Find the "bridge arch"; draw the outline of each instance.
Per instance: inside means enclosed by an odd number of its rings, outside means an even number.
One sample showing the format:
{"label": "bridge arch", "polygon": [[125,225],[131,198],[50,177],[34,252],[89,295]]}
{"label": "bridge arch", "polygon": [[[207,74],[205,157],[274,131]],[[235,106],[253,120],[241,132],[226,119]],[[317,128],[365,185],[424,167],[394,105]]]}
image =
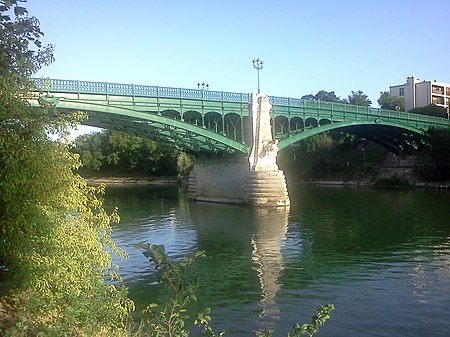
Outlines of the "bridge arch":
{"label": "bridge arch", "polygon": [[223,130],[224,120],[223,116],[219,113],[214,111],[210,111],[205,114],[204,119],[204,125],[207,129],[220,134],[223,134]]}
{"label": "bridge arch", "polygon": [[178,120],[181,120],[181,116],[179,112],[175,110],[169,109],[161,112],[161,115],[166,117]]}
{"label": "bridge arch", "polygon": [[313,117],[310,117],[305,120],[305,128],[317,128],[319,126],[318,123],[317,119]]}
{"label": "bridge arch", "polygon": [[[235,139],[231,139],[232,132],[228,135],[219,134],[200,126],[190,124],[180,120],[181,116],[176,110],[166,110],[159,114],[154,112],[138,111],[121,107],[99,105],[94,103],[74,100],[61,99],[58,103],[57,106],[60,111],[85,111],[89,116],[89,120],[84,124],[107,129],[111,128],[119,130],[128,131],[132,130],[147,137],[169,143],[188,152],[223,152],[230,153],[239,152],[247,154],[250,148],[242,142],[241,131]],[[240,125],[240,119],[238,114],[233,114],[229,118],[229,125]]]}
{"label": "bridge arch", "polygon": [[300,117],[292,117],[290,121],[290,131],[292,132],[296,132],[300,131],[304,129],[304,120]]}
{"label": "bridge arch", "polygon": [[241,116],[236,113],[229,113],[224,116],[224,130],[225,136],[226,136],[241,142],[243,141],[243,127],[242,123]]}
{"label": "bridge arch", "polygon": [[320,119],[319,122],[319,126],[323,126],[329,124],[331,124],[332,123],[330,119],[326,118],[322,118],[324,119]]}
{"label": "bridge arch", "polygon": [[274,133],[277,134],[282,135],[289,134],[289,119],[285,116],[276,116],[273,121],[273,125],[272,126],[274,129]]}
{"label": "bridge arch", "polygon": [[397,153],[402,150],[406,150],[410,143],[424,137],[426,133],[424,129],[416,128],[409,126],[401,126],[398,124],[390,122],[380,122],[365,120],[367,121],[347,121],[331,123],[318,126],[319,127],[308,128],[301,132],[294,134],[287,138],[281,139],[278,144],[279,149],[281,150],[298,142],[312,136],[326,131],[339,130],[345,131],[363,136],[386,148],[392,152]]}
{"label": "bridge arch", "polygon": [[184,112],[183,116],[183,120],[188,123],[192,125],[201,126],[199,127],[203,126],[203,122],[202,115],[197,111],[193,110],[189,110],[189,111]]}

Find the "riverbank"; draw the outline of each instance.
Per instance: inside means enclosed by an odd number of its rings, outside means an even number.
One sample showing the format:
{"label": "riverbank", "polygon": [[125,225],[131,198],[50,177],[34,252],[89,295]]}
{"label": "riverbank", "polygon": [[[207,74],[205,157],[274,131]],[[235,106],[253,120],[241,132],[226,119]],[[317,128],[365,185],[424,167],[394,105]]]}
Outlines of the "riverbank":
{"label": "riverbank", "polygon": [[[91,185],[97,186],[101,184],[112,185],[139,184],[143,185],[147,184],[152,185],[173,185],[178,184],[177,178],[168,176],[169,177],[94,177],[86,178],[87,182]],[[374,180],[367,179],[353,180],[326,179],[304,180],[288,180],[288,184],[301,185],[317,185],[343,187],[374,187]],[[402,172],[407,179],[411,184],[412,188],[431,189],[450,190],[450,182],[426,182],[420,181],[416,178],[407,173],[407,175]],[[385,177],[391,177],[399,173],[395,171],[387,171],[382,175],[377,175],[378,178]]]}
{"label": "riverbank", "polygon": [[[353,187],[374,187],[374,183],[367,181],[351,181],[329,180],[316,180],[312,181],[300,181],[293,183],[300,185],[317,185],[330,186]],[[441,183],[435,182],[436,183],[430,182],[416,182],[412,181],[414,182],[409,182],[412,184],[412,188],[435,189],[450,190],[450,183],[448,182]]]}
{"label": "riverbank", "polygon": [[111,185],[134,184],[150,184],[161,185],[174,184],[178,184],[178,181],[176,177],[170,177],[163,176],[165,177],[93,177],[85,178],[87,182],[91,185],[97,186],[101,184]]}

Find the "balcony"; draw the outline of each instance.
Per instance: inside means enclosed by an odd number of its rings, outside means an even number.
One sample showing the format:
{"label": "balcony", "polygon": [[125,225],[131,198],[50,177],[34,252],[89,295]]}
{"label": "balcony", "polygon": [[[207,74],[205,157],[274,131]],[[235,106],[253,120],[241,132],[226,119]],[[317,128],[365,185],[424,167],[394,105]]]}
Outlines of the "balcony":
{"label": "balcony", "polygon": [[442,86],[432,85],[432,92],[433,94],[444,95],[444,87]]}

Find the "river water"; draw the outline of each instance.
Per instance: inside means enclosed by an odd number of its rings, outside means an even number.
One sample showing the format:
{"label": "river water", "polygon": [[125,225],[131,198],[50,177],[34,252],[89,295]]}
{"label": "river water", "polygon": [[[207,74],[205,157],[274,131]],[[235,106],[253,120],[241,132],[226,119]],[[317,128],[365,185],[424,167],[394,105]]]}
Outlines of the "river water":
{"label": "river water", "polygon": [[254,331],[268,329],[274,331],[274,336],[287,336],[294,322],[304,323],[309,322],[319,304],[333,303],[335,307],[330,320],[320,329],[318,336],[450,336],[450,193],[441,191],[383,191],[370,189],[288,186],[292,204],[289,210],[249,208],[235,205],[189,202],[184,193],[174,186],[138,186],[108,187],[104,207],[118,206],[122,221],[114,227],[113,236],[117,243],[129,253],[128,260],[119,261],[120,271],[139,310],[146,303],[163,301],[163,290],[156,283],[158,273],[141,252],[132,246],[138,243],[164,244],[168,256],[176,259],[202,249],[208,255],[196,263],[193,270],[201,285],[198,308],[209,306],[212,310],[212,326],[217,330],[226,329],[226,336],[239,337],[254,336]]}

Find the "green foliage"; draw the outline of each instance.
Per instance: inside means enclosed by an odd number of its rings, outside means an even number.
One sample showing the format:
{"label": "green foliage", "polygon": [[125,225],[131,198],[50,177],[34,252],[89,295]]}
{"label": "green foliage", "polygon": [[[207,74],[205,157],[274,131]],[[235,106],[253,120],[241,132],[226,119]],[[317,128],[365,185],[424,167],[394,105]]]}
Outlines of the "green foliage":
{"label": "green foliage", "polygon": [[377,188],[390,189],[409,189],[414,188],[414,183],[409,182],[408,180],[401,176],[395,174],[388,178],[381,178],[377,179],[374,183],[373,186]]}
{"label": "green foliage", "polygon": [[[195,260],[205,256],[204,252],[196,252],[192,258],[186,257],[180,262],[174,264],[170,262],[162,245],[139,244],[134,247],[144,250],[143,254],[161,271],[161,281],[169,292],[169,297],[165,304],[159,305],[154,303],[150,304],[143,310],[143,314],[137,336],[166,337],[170,337],[189,336],[189,331],[187,330],[185,322],[191,318],[188,311],[189,302],[197,300],[196,293],[199,286],[195,280],[188,280],[185,273]],[[203,335],[213,337],[217,336],[209,324],[211,319],[210,314],[211,310],[208,308],[202,312],[198,313],[193,323],[203,328]],[[222,336],[225,332],[221,332],[218,336]]]}
{"label": "green foliage", "polygon": [[322,179],[354,180],[366,178],[374,172],[371,164],[380,164],[386,157],[388,151],[375,143],[368,141],[364,141],[366,145],[363,152],[362,144],[363,140],[354,135],[343,132],[334,131],[315,135],[299,142],[290,148],[281,151],[278,157],[278,162],[281,168],[285,171],[287,175],[293,178],[305,180],[316,179]]}
{"label": "green foliage", "polygon": [[432,104],[422,107],[417,107],[410,110],[409,113],[421,114],[426,115],[438,117],[446,118],[448,117],[446,109],[433,104]]}
{"label": "green foliage", "polygon": [[81,159],[83,163],[83,168],[82,172],[92,174],[97,171],[103,174],[130,175],[176,175],[177,161],[180,152],[166,145],[157,143],[147,138],[116,131],[104,131],[102,132],[82,135],[75,140],[75,146],[72,151],[80,154]]}
{"label": "green foliage", "polygon": [[352,90],[352,94],[348,96],[348,100],[346,99],[342,99],[336,95],[334,91],[328,92],[324,90],[320,90],[316,95],[310,94],[302,96],[302,99],[318,100],[328,102],[347,103],[362,106],[370,106],[372,102],[369,100],[367,95],[366,95],[360,90],[356,92]]}
{"label": "green foliage", "polygon": [[395,96],[391,95],[390,92],[384,91],[386,92],[380,92],[380,97],[377,101],[380,106],[381,109],[387,109],[392,110],[405,111],[405,105],[404,107],[405,102],[403,97]]}
{"label": "green foliage", "polygon": [[[326,321],[330,318],[331,311],[335,310],[334,309],[334,305],[330,304],[324,306],[320,305],[316,310],[316,314],[312,318],[311,323],[306,323],[301,325],[297,323],[294,324],[292,330],[288,333],[288,337],[298,337],[303,335],[311,337],[315,335],[319,331],[319,327],[324,325]],[[273,337],[272,331],[268,330],[262,332],[258,332],[255,334],[259,337]]]}
{"label": "green foliage", "polygon": [[193,158],[185,153],[181,151],[178,155],[177,160],[177,173],[178,181],[182,183],[187,183],[189,178],[189,175],[192,169],[194,163],[193,162]]}
{"label": "green foliage", "polygon": [[303,96],[302,99],[319,100],[329,102],[345,102],[338,97],[338,95],[337,97],[334,91],[328,92],[324,90],[321,90],[315,95],[310,94],[308,95]]}
{"label": "green foliage", "polygon": [[333,145],[333,140],[329,132],[322,132],[324,133],[317,134],[313,136],[309,137],[304,140],[302,145],[304,146],[307,152],[324,151],[326,151],[330,149]]}
{"label": "green foliage", "polygon": [[[133,303],[126,296],[126,291],[104,282],[105,275],[115,279],[119,277],[112,263],[109,250],[123,256],[124,252],[116,247],[110,235],[110,222],[118,220],[117,211],[107,215],[98,196],[104,189],[89,187],[81,177],[73,173],[73,169],[80,166],[79,156],[70,152],[67,143],[62,141],[71,126],[79,122],[83,115],[64,116],[47,104],[34,108],[30,106],[27,99],[33,99],[27,89],[31,83],[27,78],[53,59],[51,47],[40,48],[39,39],[41,35],[37,19],[28,16],[26,9],[18,5],[19,1],[12,0],[0,2],[0,187],[0,277],[2,281],[1,306],[7,308],[6,314],[0,316],[0,335],[11,336],[73,336],[77,335],[100,336],[119,336],[128,334],[129,313],[133,308]],[[53,140],[50,135],[57,136],[57,141]]]}
{"label": "green foliage", "polygon": [[348,96],[348,103],[351,104],[361,106],[370,106],[372,103],[370,99],[368,99],[368,96],[363,93],[364,92],[360,90],[356,92],[352,90],[352,94]]}
{"label": "green foliage", "polygon": [[436,129],[428,131],[428,137],[422,145],[420,146],[418,154],[417,169],[418,174],[423,178],[429,181],[445,181],[450,179],[450,129]]}
{"label": "green foliage", "polygon": [[319,306],[316,310],[316,315],[314,315],[310,324],[306,324],[300,325],[295,323],[292,330],[288,335],[288,337],[297,337],[302,335],[306,335],[310,337],[314,335],[318,332],[320,326],[323,326],[330,317],[330,313],[334,310],[334,306],[330,304],[323,306]]}
{"label": "green foliage", "polygon": [[50,45],[43,47],[39,39],[43,36],[39,26],[39,22],[35,17],[29,16],[26,8],[19,5],[24,0],[2,0],[0,4],[0,76],[3,81],[12,80],[21,84],[27,83],[27,78],[38,71],[42,66],[50,64],[53,60],[53,46]]}

